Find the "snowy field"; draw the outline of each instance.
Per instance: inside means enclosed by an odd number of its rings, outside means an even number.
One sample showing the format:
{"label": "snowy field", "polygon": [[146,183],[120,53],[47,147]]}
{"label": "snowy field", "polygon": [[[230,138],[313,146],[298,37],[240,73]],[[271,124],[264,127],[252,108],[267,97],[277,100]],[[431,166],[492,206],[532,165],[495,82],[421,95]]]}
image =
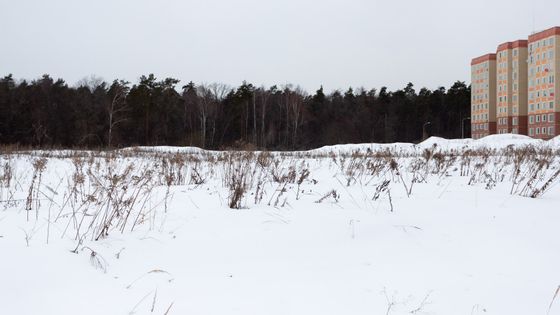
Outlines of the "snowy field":
{"label": "snowy field", "polygon": [[368,144],[332,146],[305,152],[216,152],[190,148],[157,147],[130,148],[114,152],[58,151],[3,152],[0,158],[0,314],[244,314],[386,314],[475,315],[560,314],[560,260],[560,139],[542,141],[520,136],[498,135],[476,140],[446,140],[433,137],[420,144]]}

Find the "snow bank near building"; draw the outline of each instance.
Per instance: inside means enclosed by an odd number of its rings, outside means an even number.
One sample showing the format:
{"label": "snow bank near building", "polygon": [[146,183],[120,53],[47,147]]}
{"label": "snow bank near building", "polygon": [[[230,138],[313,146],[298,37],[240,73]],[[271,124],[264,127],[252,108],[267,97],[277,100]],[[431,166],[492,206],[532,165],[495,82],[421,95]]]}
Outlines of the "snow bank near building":
{"label": "snow bank near building", "polygon": [[[499,135],[492,135],[476,140],[468,138],[466,139],[447,139],[433,136],[418,144],[408,143],[371,143],[331,145],[305,151],[292,151],[272,152],[270,153],[303,155],[307,154],[316,155],[339,154],[349,155],[354,153],[363,154],[370,152],[390,151],[391,153],[399,155],[411,155],[420,154],[426,149],[434,149],[440,151],[457,151],[470,149],[473,150],[485,148],[499,150],[510,146],[515,147],[533,146],[539,148],[545,148],[560,149],[560,136],[550,140],[546,141],[541,140],[522,135],[508,134],[503,134]],[[122,149],[120,150],[128,152],[136,150],[140,152],[176,153],[191,154],[216,154],[224,151],[206,150],[196,147],[154,146],[156,147],[144,146],[140,146]]]}
{"label": "snow bank near building", "polygon": [[350,154],[354,152],[365,153],[369,151],[380,151],[389,150],[393,152],[405,154],[417,154],[422,152],[426,149],[432,149],[444,151],[448,151],[452,150],[457,151],[470,149],[472,150],[486,148],[499,150],[510,146],[515,147],[533,146],[539,148],[543,147],[560,148],[560,136],[548,141],[533,138],[523,135],[503,134],[501,135],[491,135],[477,140],[471,139],[447,139],[433,136],[418,144],[406,143],[378,144],[352,144],[328,146],[313,150],[307,151],[313,153],[327,153],[331,152],[337,154]]}

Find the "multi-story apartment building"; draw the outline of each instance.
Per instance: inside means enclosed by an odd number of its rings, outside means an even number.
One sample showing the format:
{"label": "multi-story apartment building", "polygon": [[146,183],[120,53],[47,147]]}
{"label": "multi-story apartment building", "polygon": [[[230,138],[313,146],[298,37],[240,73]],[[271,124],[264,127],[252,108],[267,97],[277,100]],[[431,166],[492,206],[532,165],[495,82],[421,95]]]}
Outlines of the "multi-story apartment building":
{"label": "multi-story apartment building", "polygon": [[528,103],[529,107],[528,112],[529,121],[528,123],[529,135],[536,138],[547,139],[560,135],[560,83],[556,75],[556,71],[560,71],[560,27],[554,27],[547,30],[533,34],[529,38],[528,44],[529,48],[528,59],[528,92],[529,90]]}
{"label": "multi-story apartment building", "polygon": [[528,42],[524,40],[504,43],[498,46],[496,55],[497,81],[496,117],[497,123],[497,133],[501,134],[506,133],[523,134],[527,135],[527,70]]}
{"label": "multi-story apartment building", "polygon": [[471,92],[472,96],[471,103],[471,133],[473,138],[477,139],[492,134],[496,133],[496,54],[487,54],[471,60]]}

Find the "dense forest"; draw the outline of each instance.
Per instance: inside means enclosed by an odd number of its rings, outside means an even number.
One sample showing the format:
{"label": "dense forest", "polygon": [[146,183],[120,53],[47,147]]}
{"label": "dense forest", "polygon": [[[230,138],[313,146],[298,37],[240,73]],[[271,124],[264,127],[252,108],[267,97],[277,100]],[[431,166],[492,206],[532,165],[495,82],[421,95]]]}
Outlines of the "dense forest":
{"label": "dense forest", "polygon": [[91,76],[70,87],[62,78],[55,80],[48,75],[33,81],[17,80],[10,74],[0,79],[0,143],[49,148],[54,147],[77,148],[102,148],[141,145],[166,145],[195,146],[211,149],[235,148],[277,150],[309,149],[331,144],[354,143],[418,142],[428,134],[449,138],[459,138],[463,135],[461,129],[464,122],[464,137],[470,136],[470,125],[467,119],[470,115],[470,87],[463,82],[455,82],[448,90],[442,87],[435,90],[423,88],[416,92],[412,83],[396,91],[390,91],[385,87],[378,89],[350,89],[326,94],[322,87],[310,95],[301,88],[288,85],[284,86],[260,87],[245,82],[236,88],[221,84],[179,84],[179,80],[168,78],[160,80],[153,75],[143,76],[134,84],[121,80],[109,83]]}

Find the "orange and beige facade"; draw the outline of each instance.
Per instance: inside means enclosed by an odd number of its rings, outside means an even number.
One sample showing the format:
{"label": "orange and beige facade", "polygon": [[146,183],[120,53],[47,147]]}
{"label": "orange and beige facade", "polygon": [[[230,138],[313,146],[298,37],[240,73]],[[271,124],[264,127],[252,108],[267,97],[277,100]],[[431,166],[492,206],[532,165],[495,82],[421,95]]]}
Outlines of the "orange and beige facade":
{"label": "orange and beige facade", "polygon": [[527,40],[519,40],[517,41],[504,43],[498,46],[497,53],[497,105],[496,109],[497,131],[498,134],[512,133],[517,134],[527,134],[527,69],[528,44]]}
{"label": "orange and beige facade", "polygon": [[496,54],[488,54],[473,59],[471,62],[471,76],[472,80],[471,87],[471,129],[472,137],[476,139],[492,134],[496,133]]}
{"label": "orange and beige facade", "polygon": [[471,63],[471,95],[471,129],[472,137],[476,139],[495,133],[501,134],[505,133],[522,134],[537,138],[548,139],[560,135],[560,83],[555,77],[556,70],[560,69],[560,27],[555,27],[532,35],[527,40],[520,40],[504,43],[499,45],[495,54],[489,54],[473,59]]}
{"label": "orange and beige facade", "polygon": [[560,27],[555,27],[529,36],[528,76],[529,84],[529,96],[528,100],[529,108],[528,112],[529,120],[529,135],[536,138],[548,139],[560,134],[560,114],[559,101],[560,83],[555,76],[556,71],[560,70]]}

